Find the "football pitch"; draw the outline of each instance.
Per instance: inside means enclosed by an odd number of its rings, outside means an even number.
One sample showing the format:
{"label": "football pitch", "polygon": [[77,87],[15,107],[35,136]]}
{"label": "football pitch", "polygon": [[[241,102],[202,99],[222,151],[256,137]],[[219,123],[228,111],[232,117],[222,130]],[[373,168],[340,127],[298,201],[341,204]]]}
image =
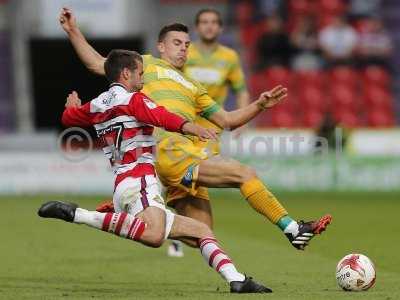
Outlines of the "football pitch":
{"label": "football pitch", "polygon": [[[276,193],[293,217],[306,219],[315,218],[325,213],[331,213],[334,219],[327,232],[315,238],[304,252],[295,250],[278,229],[253,211],[237,192],[226,191],[212,193],[216,234],[222,246],[236,263],[239,270],[253,277],[274,290],[274,294],[254,295],[230,295],[228,287],[214,271],[206,265],[196,249],[185,248],[185,258],[170,258],[166,256],[166,248],[151,249],[84,226],[71,224],[56,220],[41,219],[35,213],[42,202],[53,199],[74,201],[91,210],[103,197],[61,196],[0,197],[0,205],[2,212],[0,220],[1,233],[0,252],[0,299],[210,299],[353,299],[400,299],[400,238],[400,197],[399,193]],[[377,277],[375,286],[367,292],[343,292],[336,286],[335,267],[340,258],[351,252],[359,252],[369,256],[376,265]]]}

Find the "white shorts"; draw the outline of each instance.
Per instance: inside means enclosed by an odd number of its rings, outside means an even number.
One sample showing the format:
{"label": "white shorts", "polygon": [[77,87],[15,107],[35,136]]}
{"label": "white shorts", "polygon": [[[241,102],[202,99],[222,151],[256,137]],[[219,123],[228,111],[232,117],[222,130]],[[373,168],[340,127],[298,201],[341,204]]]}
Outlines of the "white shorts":
{"label": "white shorts", "polygon": [[170,210],[165,207],[164,201],[161,195],[160,185],[155,175],[147,175],[139,178],[127,177],[117,185],[113,197],[113,201],[115,212],[125,212],[134,216],[141,212],[150,206],[157,207],[165,211],[166,215],[165,240],[168,236],[172,227],[174,219],[174,215]]}

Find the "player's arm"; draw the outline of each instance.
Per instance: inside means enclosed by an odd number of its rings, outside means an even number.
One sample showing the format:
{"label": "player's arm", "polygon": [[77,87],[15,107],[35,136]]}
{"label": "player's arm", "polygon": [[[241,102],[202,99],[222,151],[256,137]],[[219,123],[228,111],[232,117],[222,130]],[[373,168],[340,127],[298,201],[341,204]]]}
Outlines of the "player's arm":
{"label": "player's arm", "polygon": [[88,127],[92,125],[92,119],[90,113],[90,103],[85,103],[87,104],[82,105],[77,93],[74,91],[68,95],[65,106],[65,109],[62,116],[62,124],[67,127],[77,126],[80,127]]}
{"label": "player's arm", "polygon": [[206,129],[191,122],[190,122],[175,114],[170,112],[162,106],[159,106],[154,102],[141,93],[137,93],[132,96],[130,104],[131,111],[132,113],[138,121],[152,125],[156,127],[161,127],[168,131],[175,132],[197,136],[202,140],[210,139],[217,140],[217,135],[214,129]]}
{"label": "player's arm", "polygon": [[[247,90],[243,89],[242,90],[236,93],[236,103],[237,109],[240,109],[250,105],[250,96]],[[247,129],[249,124],[248,123],[236,129],[234,134],[236,138],[237,137],[240,136],[243,131]]]}
{"label": "player's arm", "polygon": [[104,63],[106,58],[99,54],[87,41],[81,32],[77,25],[75,16],[73,14],[72,10],[68,8],[63,8],[60,15],[59,20],[62,27],[67,34],[76,52],[80,59],[91,72],[101,75],[105,75],[104,67]]}
{"label": "player's arm", "polygon": [[247,90],[241,90],[243,91],[239,91],[236,96],[236,100],[237,108],[240,109],[245,107],[249,105],[250,103],[250,96]]}
{"label": "player's arm", "polygon": [[287,89],[281,86],[277,86],[269,91],[262,93],[258,99],[245,107],[232,111],[228,112],[221,108],[208,116],[208,119],[219,126],[223,128],[232,130],[241,126],[247,123],[263,111],[274,106],[283,100],[287,95]]}

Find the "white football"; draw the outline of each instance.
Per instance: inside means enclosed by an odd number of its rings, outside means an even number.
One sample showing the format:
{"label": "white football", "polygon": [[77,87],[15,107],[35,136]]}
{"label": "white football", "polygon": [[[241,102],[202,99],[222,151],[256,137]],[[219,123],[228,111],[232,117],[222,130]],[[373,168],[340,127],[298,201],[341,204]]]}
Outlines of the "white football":
{"label": "white football", "polygon": [[367,256],[360,254],[348,254],[340,260],[336,268],[336,277],[338,284],[343,290],[348,291],[366,291],[374,285],[376,277],[376,273],[375,268],[373,263]]}

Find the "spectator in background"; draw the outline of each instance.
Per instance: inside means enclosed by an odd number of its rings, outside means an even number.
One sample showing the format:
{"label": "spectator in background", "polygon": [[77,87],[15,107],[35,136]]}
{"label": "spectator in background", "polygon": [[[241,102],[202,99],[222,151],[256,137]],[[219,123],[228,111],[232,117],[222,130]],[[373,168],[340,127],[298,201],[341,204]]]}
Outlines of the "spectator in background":
{"label": "spectator in background", "polygon": [[319,69],[321,66],[321,59],[319,55],[318,34],[316,25],[315,20],[312,16],[305,16],[299,23],[291,34],[290,38],[295,54],[292,61],[292,65],[293,69],[302,70],[306,70]]}
{"label": "spectator in background", "polygon": [[332,23],[320,31],[319,38],[319,43],[321,48],[323,52],[324,58],[326,59],[328,66],[332,66],[340,64],[348,64],[352,63],[353,54],[356,48],[358,40],[358,35],[356,31],[347,23],[344,17],[338,16],[333,19]]}
{"label": "spectator in background", "polygon": [[359,64],[362,67],[373,64],[383,66],[389,69],[389,65],[388,61],[392,53],[393,49],[392,41],[388,34],[385,30],[383,24],[379,19],[371,17],[367,22],[364,30],[360,32],[357,52],[358,56]]}
{"label": "spectator in background", "polygon": [[288,35],[284,29],[282,20],[277,16],[275,15],[268,18],[267,25],[267,32],[262,35],[261,36],[257,44],[258,56],[261,69],[262,68],[277,65],[288,66],[292,50]]}

